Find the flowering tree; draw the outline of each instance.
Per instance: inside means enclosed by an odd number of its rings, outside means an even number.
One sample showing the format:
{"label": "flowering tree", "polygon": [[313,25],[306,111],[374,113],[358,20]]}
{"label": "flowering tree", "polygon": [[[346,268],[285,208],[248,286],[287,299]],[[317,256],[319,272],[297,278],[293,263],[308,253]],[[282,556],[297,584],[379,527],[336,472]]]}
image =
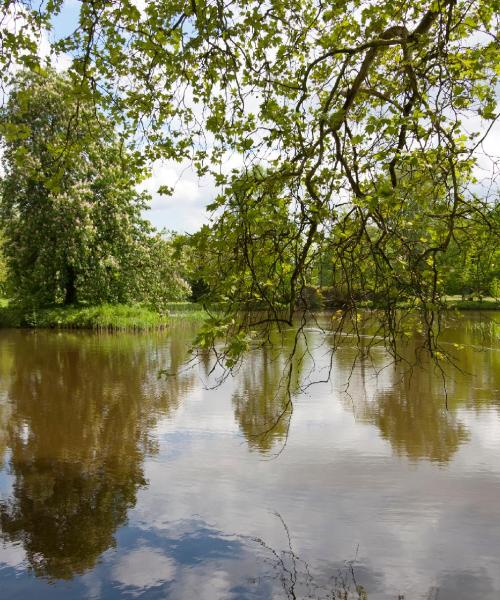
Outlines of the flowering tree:
{"label": "flowering tree", "polygon": [[[93,104],[81,94],[69,76],[61,76],[50,70],[34,74],[24,71],[18,74],[1,118],[5,171],[2,181],[1,213],[5,237],[3,248],[8,267],[11,292],[17,300],[39,304],[86,302],[122,302],[148,299],[147,273],[157,275],[161,272],[158,267],[164,257],[152,251],[162,244],[150,236],[151,227],[141,216],[141,210],[147,206],[148,194],[137,192],[136,186],[144,176],[144,169],[134,153],[127,150],[108,119],[94,109]],[[166,297],[171,291],[174,299],[189,292],[181,282],[173,292],[171,283],[176,277],[165,277],[164,288]]]}

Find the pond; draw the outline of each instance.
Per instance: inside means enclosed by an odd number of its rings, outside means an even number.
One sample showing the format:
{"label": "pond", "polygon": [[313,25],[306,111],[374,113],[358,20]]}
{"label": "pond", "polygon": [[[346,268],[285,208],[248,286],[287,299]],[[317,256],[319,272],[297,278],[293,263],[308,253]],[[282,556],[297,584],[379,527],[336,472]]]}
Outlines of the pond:
{"label": "pond", "polygon": [[[331,360],[331,339],[313,324],[306,329],[308,351],[292,388],[293,409],[287,408],[279,389],[292,337],[286,338],[280,351],[267,348],[252,351],[236,374],[217,383],[208,355],[186,364],[187,350],[196,325],[176,321],[168,332],[143,335],[45,331],[0,331],[0,590],[2,599],[238,599],[325,598],[499,600],[500,590],[500,314],[471,312],[449,320],[444,340],[457,359],[460,370],[449,369],[444,384],[440,373],[427,364],[409,371],[390,362],[382,346],[375,346],[370,360],[355,360],[354,342],[348,338]],[[330,381],[307,386],[308,382],[320,379],[331,365]]]}

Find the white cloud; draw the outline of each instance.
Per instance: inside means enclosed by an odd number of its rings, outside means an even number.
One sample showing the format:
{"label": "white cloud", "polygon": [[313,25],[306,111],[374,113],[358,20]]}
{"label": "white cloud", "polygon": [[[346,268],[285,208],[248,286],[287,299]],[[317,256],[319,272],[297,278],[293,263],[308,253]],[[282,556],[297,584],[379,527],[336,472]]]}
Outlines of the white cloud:
{"label": "white cloud", "polygon": [[[175,161],[157,161],[153,164],[151,177],[141,185],[140,189],[148,191],[152,196],[151,209],[145,212],[144,216],[149,219],[156,228],[160,229],[164,228],[181,232],[193,233],[209,221],[210,216],[205,207],[214,200],[218,192],[216,185],[212,177],[208,175],[200,178],[191,164],[186,161],[179,163]],[[224,169],[226,173],[241,167],[242,163],[241,157],[234,155],[229,155],[224,163]],[[174,189],[172,196],[158,195],[159,186],[168,186]]]}
{"label": "white cloud", "polygon": [[[158,161],[153,165],[151,177],[140,186],[152,195],[151,209],[144,214],[158,229],[165,228],[182,232],[192,233],[208,222],[208,214],[205,207],[215,198],[215,186],[208,178],[200,179],[189,165],[185,163],[178,163],[174,161],[162,162]],[[168,186],[174,189],[173,196],[166,196],[158,194],[159,186]]]}

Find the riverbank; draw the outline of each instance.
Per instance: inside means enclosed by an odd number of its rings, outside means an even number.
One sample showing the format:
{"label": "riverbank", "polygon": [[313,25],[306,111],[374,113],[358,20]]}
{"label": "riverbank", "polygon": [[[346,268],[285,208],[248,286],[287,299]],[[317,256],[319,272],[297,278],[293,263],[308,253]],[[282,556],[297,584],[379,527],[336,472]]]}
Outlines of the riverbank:
{"label": "riverbank", "polygon": [[[167,304],[162,313],[140,305],[112,305],[108,304],[96,306],[62,306],[46,308],[30,309],[13,306],[9,306],[7,301],[0,299],[0,328],[67,329],[78,329],[116,331],[143,331],[164,329],[172,318],[188,318],[192,320],[201,320],[205,318],[206,314],[200,305],[192,302],[175,302]],[[480,301],[462,300],[458,297],[448,297],[447,302],[448,308],[461,311],[474,310],[479,311],[500,310],[500,302],[492,298],[484,299]],[[378,307],[366,305],[367,310]]]}
{"label": "riverbank", "polygon": [[454,308],[460,310],[474,310],[478,311],[485,310],[500,310],[500,301],[494,298],[489,297],[481,300],[462,300],[459,296],[445,298],[447,303],[450,308]]}
{"label": "riverbank", "polygon": [[159,312],[140,305],[111,305],[107,304],[96,306],[65,306],[35,309],[29,309],[11,306],[5,303],[0,308],[0,328],[38,328],[61,329],[79,329],[117,331],[142,331],[164,329],[172,317],[189,316],[189,318],[201,318],[202,310],[199,305],[187,302],[168,304],[164,312]]}
{"label": "riverbank", "polygon": [[[481,300],[463,300],[458,296],[450,296],[445,298],[445,305],[442,307],[447,310],[472,311],[495,311],[500,310],[500,301],[494,298],[489,297]],[[383,303],[373,302],[364,302],[361,307],[367,309],[384,309],[385,307]],[[409,303],[401,303],[396,305],[397,308],[406,309],[409,307]],[[333,306],[329,308],[334,311],[336,307]],[[343,308],[340,304],[338,308]]]}

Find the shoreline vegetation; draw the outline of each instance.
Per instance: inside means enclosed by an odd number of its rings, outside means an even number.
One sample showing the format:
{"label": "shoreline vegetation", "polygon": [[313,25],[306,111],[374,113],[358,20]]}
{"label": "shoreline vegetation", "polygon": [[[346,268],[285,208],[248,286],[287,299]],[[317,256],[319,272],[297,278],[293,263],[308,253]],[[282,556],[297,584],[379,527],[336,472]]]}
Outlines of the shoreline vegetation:
{"label": "shoreline vegetation", "polygon": [[99,331],[148,331],[165,329],[171,319],[186,316],[198,319],[202,317],[202,306],[188,302],[171,303],[166,306],[164,311],[160,312],[140,305],[106,304],[94,306],[60,306],[44,308],[31,308],[11,306],[5,301],[0,306],[0,328],[57,329],[81,329]]}
{"label": "shoreline vegetation", "polygon": [[[11,328],[44,329],[79,329],[99,331],[142,331],[161,330],[167,328],[169,323],[173,319],[186,318],[199,320],[203,319],[206,313],[200,304],[193,302],[169,302],[161,312],[141,305],[105,304],[94,306],[77,305],[69,306],[59,306],[43,308],[29,308],[12,305],[6,299],[0,299],[0,329]],[[500,310],[500,300],[492,298],[485,298],[481,300],[463,300],[457,296],[446,298],[448,308],[461,311],[474,310],[482,311]],[[334,310],[341,307],[317,307],[317,310]],[[376,309],[380,306],[366,304],[366,309]]]}

